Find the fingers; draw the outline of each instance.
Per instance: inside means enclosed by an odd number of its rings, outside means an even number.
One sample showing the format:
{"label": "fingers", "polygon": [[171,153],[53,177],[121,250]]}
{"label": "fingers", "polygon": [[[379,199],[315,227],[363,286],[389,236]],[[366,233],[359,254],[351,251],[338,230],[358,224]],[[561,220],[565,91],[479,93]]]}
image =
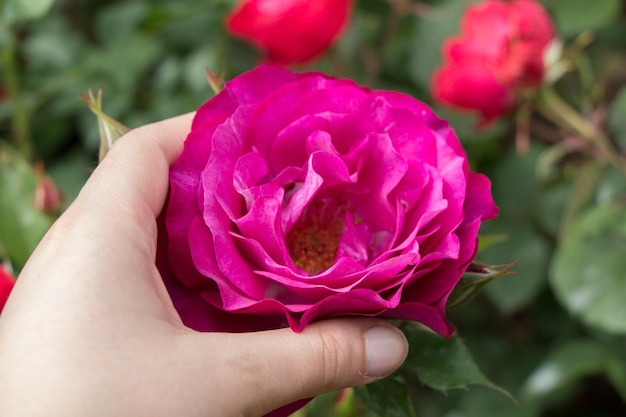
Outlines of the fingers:
{"label": "fingers", "polygon": [[[145,280],[126,280],[129,275],[149,277],[148,283],[156,287],[161,294],[165,291],[156,275],[154,264],[154,253],[156,249],[156,218],[164,203],[168,188],[169,167],[181,151],[185,139],[190,129],[193,113],[181,116],[135,129],[117,141],[104,160],[96,169],[76,200],[51,228],[22,272],[21,278],[43,277],[34,281],[38,288],[46,275],[57,274],[62,278],[44,281],[46,285],[58,286],[63,285],[76,289],[80,283],[85,286],[81,300],[85,298],[85,294],[103,285],[119,299],[124,294],[131,298],[135,296],[146,299]],[[118,286],[124,286],[123,294],[117,294]],[[132,284],[137,287],[135,292],[130,290]]]}
{"label": "fingers", "polygon": [[[205,381],[216,377],[222,380],[226,392],[244,393],[232,401],[241,406],[241,401],[248,401],[249,415],[261,415],[289,403],[339,389],[368,383],[390,374],[402,364],[408,352],[408,344],[401,331],[383,321],[372,319],[339,319],[317,322],[298,335],[289,329],[243,334],[219,335],[227,339],[220,341],[219,360],[206,346],[215,343],[216,334],[201,334],[194,340],[195,348],[204,353],[194,355],[199,381]],[[227,371],[224,375],[216,376],[216,362]],[[207,387],[202,382],[194,382],[190,386]],[[228,401],[225,395],[221,400]]]}
{"label": "fingers", "polygon": [[126,246],[139,245],[146,246],[144,251],[150,258],[155,249],[156,225],[155,219],[161,210],[167,195],[169,171],[169,167],[181,152],[184,141],[190,129],[193,114],[189,113],[184,115],[140,127],[131,131],[116,142],[102,162],[96,169],[73,204],[53,227],[52,232],[62,235],[70,230],[83,235],[99,236],[98,243],[104,248],[94,248],[95,251],[104,250],[111,251],[118,246],[120,251],[127,249],[118,244],[124,242]]}

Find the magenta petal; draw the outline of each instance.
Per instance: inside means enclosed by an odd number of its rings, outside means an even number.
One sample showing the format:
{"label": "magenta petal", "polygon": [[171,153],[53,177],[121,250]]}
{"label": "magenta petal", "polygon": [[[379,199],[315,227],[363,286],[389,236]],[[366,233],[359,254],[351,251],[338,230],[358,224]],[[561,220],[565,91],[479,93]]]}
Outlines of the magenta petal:
{"label": "magenta petal", "polygon": [[273,172],[278,172],[291,166],[304,166],[310,154],[307,150],[306,142],[313,131],[327,131],[329,126],[329,122],[327,118],[315,116],[307,116],[294,121],[277,133],[271,144],[268,155],[266,157],[269,162]]}
{"label": "magenta petal", "polygon": [[429,305],[416,302],[406,302],[393,309],[391,309],[382,314],[381,317],[390,318],[396,318],[420,322],[427,326],[437,333],[445,337],[449,337],[453,334],[454,330],[450,324],[446,321],[443,309],[434,307]]}
{"label": "magenta petal", "polygon": [[388,135],[372,134],[368,137],[359,172],[359,181],[365,183],[371,191],[369,195],[356,199],[358,206],[356,214],[367,220],[376,230],[392,231],[395,225],[395,202],[391,201],[390,195],[401,181],[407,170],[407,164],[405,160],[394,148]]}
{"label": "magenta petal", "polygon": [[[262,65],[252,70],[243,74],[227,83],[222,93],[225,93],[240,105],[259,103],[264,101],[278,89],[283,86],[288,85],[298,80],[300,76],[277,66],[267,65]],[[212,101],[211,99],[207,104]]]}
{"label": "magenta petal", "polygon": [[201,331],[245,331],[287,326],[299,332],[309,323],[331,317],[370,316],[416,320],[447,337],[453,332],[445,317],[445,302],[476,253],[478,230],[482,221],[497,215],[488,178],[470,171],[466,154],[448,123],[438,118],[428,106],[403,93],[370,91],[348,80],[338,80],[313,71],[299,74],[271,66],[261,66],[228,82],[224,90],[198,110],[183,151],[170,173],[171,194],[159,230],[158,266],[184,324]]}
{"label": "magenta petal", "polygon": [[299,331],[304,328],[308,324],[321,318],[329,318],[354,315],[363,316],[376,316],[381,314],[390,308],[391,304],[378,295],[375,291],[364,289],[356,289],[348,293],[341,293],[324,299],[309,308],[299,320],[292,319],[289,324],[295,331]]}
{"label": "magenta petal", "polygon": [[[330,268],[317,275],[309,276],[296,270],[281,266],[273,263],[271,259],[266,259],[266,269],[255,271],[258,275],[266,277],[275,284],[282,286],[295,294],[313,300],[321,299],[333,293],[340,292],[347,292],[358,285],[362,280],[368,278],[364,273],[364,268],[353,260],[346,257],[342,257]],[[256,246],[253,242],[247,241],[246,247]]]}
{"label": "magenta petal", "polygon": [[[219,291],[219,297],[222,301],[225,308],[239,308],[246,307],[253,303],[257,295],[262,294],[265,290],[265,286],[259,283],[248,266],[242,262],[239,255],[235,256],[224,255],[237,251],[233,244],[223,239],[215,238],[211,233],[209,229],[204,226],[198,217],[189,234],[191,256],[197,271],[205,277],[204,281],[217,284]],[[208,247],[210,256],[205,251]],[[222,271],[226,270],[227,274]]]}
{"label": "magenta petal", "polygon": [[285,240],[281,225],[281,208],[282,200],[274,197],[263,197],[255,200],[248,214],[235,222],[239,229],[239,233],[247,239],[255,240],[267,251],[267,255],[273,259],[284,264],[288,262],[289,256],[285,247]]}
{"label": "magenta petal", "polygon": [[469,176],[467,195],[470,197],[465,200],[464,210],[465,214],[465,222],[471,222],[477,219],[486,220],[492,219],[496,217],[498,213],[498,209],[493,200],[491,193],[491,182],[486,176],[475,173],[470,173]]}
{"label": "magenta petal", "polygon": [[357,87],[353,82],[345,80],[334,80],[336,81],[326,83],[325,88],[320,88],[310,92],[307,96],[302,97],[293,108],[293,117],[298,118],[313,114],[327,113],[348,114],[352,114],[363,111],[370,101],[368,93],[362,89]]}
{"label": "magenta petal", "polygon": [[269,158],[273,141],[278,132],[295,120],[300,118],[294,111],[294,105],[313,92],[314,92],[335,82],[325,78],[305,75],[290,83],[286,83],[277,88],[264,100],[255,107],[245,131],[245,139],[246,143],[254,144],[255,148],[263,155]]}
{"label": "magenta petal", "polygon": [[287,417],[291,415],[303,407],[309,402],[311,401],[311,398],[308,398],[291,403],[273,411],[265,415],[264,417]]}
{"label": "magenta petal", "polygon": [[269,169],[263,157],[257,153],[253,152],[249,152],[238,158],[235,167],[233,174],[233,185],[237,191],[241,193],[243,191],[254,186],[258,185],[261,180],[268,175]]}
{"label": "magenta petal", "polygon": [[354,216],[350,213],[346,214],[344,231],[338,245],[337,258],[347,257],[364,266],[367,266],[370,256],[370,248],[372,240],[372,233],[367,223],[355,224]]}
{"label": "magenta petal", "polygon": [[349,174],[341,159],[331,154],[319,151],[310,155],[305,176],[290,194],[284,207],[283,214],[283,230],[286,232],[290,230],[301,215],[303,210],[313,199],[320,189],[343,183],[348,183],[352,182]]}

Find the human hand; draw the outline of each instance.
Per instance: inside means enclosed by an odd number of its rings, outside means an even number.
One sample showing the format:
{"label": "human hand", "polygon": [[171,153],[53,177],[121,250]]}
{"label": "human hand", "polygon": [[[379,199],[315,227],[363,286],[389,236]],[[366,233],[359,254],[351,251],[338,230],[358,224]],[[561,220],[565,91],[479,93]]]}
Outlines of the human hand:
{"label": "human hand", "polygon": [[185,115],[134,130],[118,141],[94,173],[74,203],[49,231],[23,270],[0,319],[0,416],[151,416],[259,416],[288,403],[330,391],[371,382],[389,374],[399,366],[407,354],[407,342],[399,331],[383,321],[375,319],[340,319],[317,322],[298,334],[288,329],[238,334],[196,332],[184,326],[175,311],[155,265],[157,217],[163,206],[168,191],[168,168],[180,152],[193,115]]}

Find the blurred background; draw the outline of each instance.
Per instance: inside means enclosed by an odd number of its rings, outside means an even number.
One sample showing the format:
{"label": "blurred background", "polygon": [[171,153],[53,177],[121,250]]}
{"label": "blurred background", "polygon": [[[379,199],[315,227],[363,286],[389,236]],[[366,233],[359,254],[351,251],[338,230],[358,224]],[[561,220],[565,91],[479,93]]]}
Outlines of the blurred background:
{"label": "blurred background", "polygon": [[[489,284],[480,296],[458,311],[450,311],[450,318],[484,374],[494,383],[507,389],[518,401],[478,384],[441,393],[414,381],[406,396],[378,401],[375,389],[364,393],[350,391],[320,397],[297,415],[302,416],[539,417],[626,417],[626,185],[624,174],[590,149],[578,146],[576,134],[531,111],[520,125],[519,113],[504,116],[485,128],[477,129],[477,116],[438,105],[431,98],[431,75],[442,63],[443,41],[459,31],[459,22],[470,0],[356,0],[349,20],[334,45],[309,63],[292,65],[293,70],[317,69],[339,77],[347,77],[373,89],[390,89],[405,92],[432,105],[452,125],[468,153],[473,169],[487,174],[492,180],[494,197],[502,213],[480,230],[485,244],[478,259],[489,264],[517,263],[514,273]],[[73,0],[0,0],[0,261],[16,275],[53,220],[70,204],[98,162],[99,136],[97,121],[80,97],[91,91],[103,90],[103,109],[108,115],[131,128],[194,110],[214,94],[204,74],[207,69],[223,76],[227,80],[263,62],[265,56],[253,46],[227,32],[223,19],[239,2],[232,0]],[[622,156],[626,140],[626,8],[621,0],[546,0],[541,2],[552,18],[567,57],[567,67],[550,88],[574,108],[584,122],[603,132]]]}

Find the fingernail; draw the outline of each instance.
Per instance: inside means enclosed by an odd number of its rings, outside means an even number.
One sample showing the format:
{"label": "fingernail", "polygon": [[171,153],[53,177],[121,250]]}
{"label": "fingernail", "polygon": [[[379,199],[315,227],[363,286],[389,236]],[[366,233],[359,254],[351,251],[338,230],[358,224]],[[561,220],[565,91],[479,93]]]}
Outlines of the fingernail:
{"label": "fingernail", "polygon": [[408,343],[401,331],[396,328],[388,326],[377,326],[369,329],[364,333],[366,352],[366,369],[365,376],[372,377],[382,377],[391,373],[399,367],[406,358],[408,351]]}

